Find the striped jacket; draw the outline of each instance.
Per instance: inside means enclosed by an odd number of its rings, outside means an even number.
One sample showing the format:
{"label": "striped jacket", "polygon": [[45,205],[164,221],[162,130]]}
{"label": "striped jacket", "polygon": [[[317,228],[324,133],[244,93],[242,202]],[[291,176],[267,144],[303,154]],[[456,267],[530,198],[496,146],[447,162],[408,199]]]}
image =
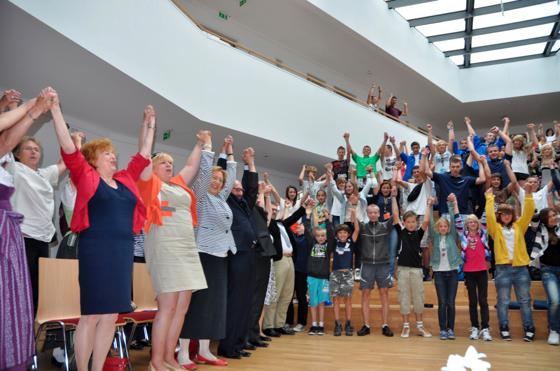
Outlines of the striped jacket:
{"label": "striped jacket", "polygon": [[225,257],[230,249],[234,255],[237,251],[231,231],[232,219],[232,212],[226,201],[233,187],[236,175],[236,162],[227,161],[227,178],[224,187],[217,196],[213,195],[208,192],[212,177],[212,171],[214,152],[206,151],[203,150],[201,158],[199,171],[193,183],[192,188],[196,196],[197,202],[198,226],[195,230],[195,235],[199,251],[212,255],[221,257]]}

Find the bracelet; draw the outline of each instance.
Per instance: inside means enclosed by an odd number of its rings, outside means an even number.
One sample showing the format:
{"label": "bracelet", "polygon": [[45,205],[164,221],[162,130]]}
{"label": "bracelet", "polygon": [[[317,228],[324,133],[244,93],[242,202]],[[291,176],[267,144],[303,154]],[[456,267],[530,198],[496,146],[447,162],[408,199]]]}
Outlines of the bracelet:
{"label": "bracelet", "polygon": [[235,154],[233,153],[228,153],[225,155],[229,156],[233,156]]}
{"label": "bracelet", "polygon": [[207,150],[211,149],[211,145],[209,144],[202,144],[201,147],[202,150]]}
{"label": "bracelet", "polygon": [[155,125],[148,125],[147,127],[148,129],[152,129],[155,128]]}

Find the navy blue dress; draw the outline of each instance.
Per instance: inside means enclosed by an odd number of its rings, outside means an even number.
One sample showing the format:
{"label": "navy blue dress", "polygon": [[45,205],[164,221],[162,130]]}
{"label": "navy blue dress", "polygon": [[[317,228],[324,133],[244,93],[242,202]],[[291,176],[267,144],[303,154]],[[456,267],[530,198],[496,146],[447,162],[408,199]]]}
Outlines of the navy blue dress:
{"label": "navy blue dress", "polygon": [[81,315],[120,313],[131,311],[131,295],[133,256],[133,215],[137,201],[133,193],[122,184],[117,181],[118,189],[114,189],[101,179],[94,195],[88,203],[89,227],[80,233],[78,249]]}

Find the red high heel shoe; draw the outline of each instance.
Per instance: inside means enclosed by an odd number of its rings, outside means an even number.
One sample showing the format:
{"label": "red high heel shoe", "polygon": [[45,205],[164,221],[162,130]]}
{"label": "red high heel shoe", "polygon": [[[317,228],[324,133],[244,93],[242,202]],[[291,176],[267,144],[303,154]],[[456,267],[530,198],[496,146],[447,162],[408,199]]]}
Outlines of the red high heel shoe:
{"label": "red high heel shoe", "polygon": [[218,358],[215,360],[210,360],[203,357],[198,354],[196,354],[195,358],[192,360],[196,363],[200,364],[204,364],[216,366],[227,366],[228,362],[222,359]]}

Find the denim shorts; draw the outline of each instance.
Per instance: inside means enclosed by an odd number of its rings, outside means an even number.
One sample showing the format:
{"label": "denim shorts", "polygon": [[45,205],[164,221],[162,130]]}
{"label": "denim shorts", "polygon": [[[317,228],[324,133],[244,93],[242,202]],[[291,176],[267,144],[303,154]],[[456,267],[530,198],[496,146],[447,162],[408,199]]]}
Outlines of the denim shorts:
{"label": "denim shorts", "polygon": [[360,288],[361,290],[366,289],[374,289],[376,283],[378,288],[389,288],[391,284],[390,264],[388,263],[376,264],[362,263],[360,274],[361,272]]}

